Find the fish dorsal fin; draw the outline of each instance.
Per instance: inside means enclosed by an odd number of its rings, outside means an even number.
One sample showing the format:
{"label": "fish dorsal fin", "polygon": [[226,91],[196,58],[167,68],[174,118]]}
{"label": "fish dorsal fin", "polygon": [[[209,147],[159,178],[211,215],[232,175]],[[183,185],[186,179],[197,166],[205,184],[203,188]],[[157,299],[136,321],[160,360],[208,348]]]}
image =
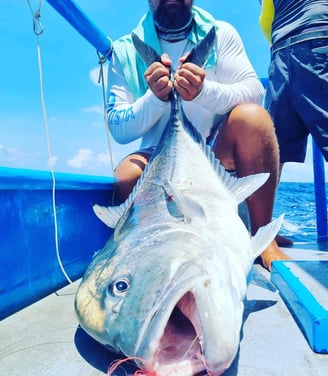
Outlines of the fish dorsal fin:
{"label": "fish dorsal fin", "polygon": [[270,174],[268,173],[262,173],[251,175],[244,177],[238,178],[232,175],[227,171],[225,169],[219,160],[215,156],[213,152],[211,147],[207,144],[205,139],[201,135],[198,131],[188,119],[185,114],[181,105],[181,110],[183,117],[183,124],[184,128],[195,142],[198,143],[220,178],[221,181],[224,185],[234,196],[237,200],[238,204],[242,202],[264,184],[268,178]]}
{"label": "fish dorsal fin", "polygon": [[230,192],[236,199],[238,204],[242,202],[247,198],[266,182],[270,174],[268,173],[261,173],[238,178],[227,171],[221,163],[220,160],[216,158],[211,148],[204,142],[203,147],[204,151],[211,163],[214,169],[217,173],[222,183]]}
{"label": "fish dorsal fin", "polygon": [[179,210],[182,214],[185,222],[191,222],[194,217],[205,217],[205,212],[202,206],[197,202],[189,197],[174,184],[169,181],[167,183],[168,187],[167,191],[168,195],[172,196],[172,199],[176,204]]}
{"label": "fish dorsal fin", "polygon": [[284,215],[281,216],[271,222],[265,226],[259,228],[255,235],[252,238],[251,243],[252,255],[251,255],[254,259],[262,253],[269,245],[276,236],[281,227],[283,221]]}
{"label": "fish dorsal fin", "polygon": [[261,173],[247,176],[239,178],[232,176],[228,172],[224,170],[224,173],[220,168],[219,174],[225,186],[235,197],[238,203],[238,204],[242,202],[258,189],[258,188],[262,186],[269,177],[269,173]]}

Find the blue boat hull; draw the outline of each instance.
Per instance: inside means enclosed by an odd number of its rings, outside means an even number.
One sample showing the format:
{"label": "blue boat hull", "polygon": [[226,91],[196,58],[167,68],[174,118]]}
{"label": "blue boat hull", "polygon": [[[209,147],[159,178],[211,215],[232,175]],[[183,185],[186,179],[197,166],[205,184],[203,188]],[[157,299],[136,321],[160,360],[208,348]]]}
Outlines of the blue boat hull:
{"label": "blue boat hull", "polygon": [[[0,320],[10,315],[66,285],[68,281],[61,269],[56,250],[55,232],[52,192],[53,186],[51,174],[45,171],[26,170],[7,168],[0,168],[0,229]],[[60,173],[55,175],[56,186],[55,193],[59,258],[63,265],[65,271],[72,281],[80,278],[95,252],[102,247],[111,235],[112,230],[105,226],[93,213],[92,206],[95,202],[106,206],[112,202],[113,182],[112,178],[67,174]]]}

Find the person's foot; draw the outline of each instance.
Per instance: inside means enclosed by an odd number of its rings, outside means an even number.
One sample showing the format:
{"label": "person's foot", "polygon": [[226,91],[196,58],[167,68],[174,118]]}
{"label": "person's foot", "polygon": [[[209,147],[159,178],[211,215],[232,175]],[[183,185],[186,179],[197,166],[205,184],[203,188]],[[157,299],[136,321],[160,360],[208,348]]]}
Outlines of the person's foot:
{"label": "person's foot", "polygon": [[275,239],[270,244],[268,248],[264,251],[263,252],[260,257],[261,258],[261,262],[264,267],[270,271],[272,266],[272,262],[274,261],[283,260],[290,260],[291,258],[282,251],[280,249]]}
{"label": "person's foot", "polygon": [[279,245],[277,246],[284,247],[289,247],[293,246],[293,241],[283,236],[278,234],[275,239],[277,244]]}

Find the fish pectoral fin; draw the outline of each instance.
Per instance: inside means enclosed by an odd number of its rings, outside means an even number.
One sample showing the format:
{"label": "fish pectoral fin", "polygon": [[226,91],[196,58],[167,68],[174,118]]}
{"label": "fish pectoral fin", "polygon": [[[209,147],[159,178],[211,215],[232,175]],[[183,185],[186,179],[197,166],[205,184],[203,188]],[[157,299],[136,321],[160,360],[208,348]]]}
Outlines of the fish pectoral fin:
{"label": "fish pectoral fin", "polygon": [[185,222],[191,222],[193,218],[198,217],[205,217],[205,212],[203,207],[197,202],[189,197],[175,185],[171,182],[168,181],[167,184],[169,188],[169,191],[167,191],[168,196],[175,202],[179,210],[184,218]]}
{"label": "fish pectoral fin", "polygon": [[118,222],[122,216],[125,210],[125,206],[122,205],[118,206],[108,206],[110,207],[101,206],[96,204],[92,207],[97,217],[109,227],[111,228],[115,228]]}
{"label": "fish pectoral fin", "polygon": [[281,226],[283,222],[284,215],[281,215],[281,216],[271,222],[265,226],[259,228],[255,235],[255,236],[252,237],[252,247],[251,247],[253,252],[252,257],[253,255],[254,259],[262,253],[269,245],[276,236],[281,227]]}

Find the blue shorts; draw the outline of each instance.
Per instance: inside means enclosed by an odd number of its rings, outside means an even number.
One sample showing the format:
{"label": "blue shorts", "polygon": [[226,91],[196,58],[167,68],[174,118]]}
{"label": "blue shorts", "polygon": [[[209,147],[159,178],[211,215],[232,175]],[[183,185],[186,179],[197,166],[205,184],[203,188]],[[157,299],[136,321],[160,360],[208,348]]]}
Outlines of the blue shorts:
{"label": "blue shorts", "polygon": [[280,148],[280,162],[304,162],[308,136],[310,132],[320,148],[326,161],[328,161],[328,27],[315,30],[308,30],[297,36],[291,37],[281,42],[274,44],[271,51],[272,55],[269,70],[269,82],[264,104],[273,119]]}

